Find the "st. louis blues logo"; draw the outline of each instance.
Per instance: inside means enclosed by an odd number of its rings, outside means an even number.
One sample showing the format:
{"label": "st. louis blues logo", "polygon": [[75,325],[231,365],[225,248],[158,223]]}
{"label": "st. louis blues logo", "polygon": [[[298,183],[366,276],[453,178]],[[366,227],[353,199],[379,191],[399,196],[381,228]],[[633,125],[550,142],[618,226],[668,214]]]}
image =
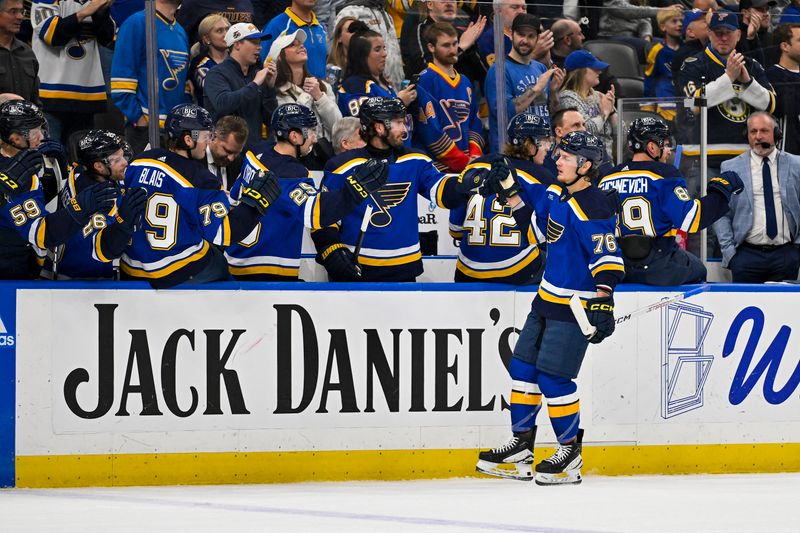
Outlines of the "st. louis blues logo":
{"label": "st. louis blues logo", "polygon": [[407,196],[411,187],[411,182],[401,182],[399,183],[388,183],[384,185],[377,191],[371,195],[376,204],[376,208],[370,218],[370,225],[381,228],[388,226],[392,221],[392,217],[389,210],[401,203]]}
{"label": "st. louis blues logo", "polygon": [[163,80],[162,85],[163,89],[170,91],[180,88],[179,84],[178,74],[188,65],[188,53],[174,50],[162,50],[160,52],[167,68],[170,73],[170,77]]}
{"label": "st. louis blues logo", "polygon": [[548,243],[553,243],[557,241],[562,235],[564,231],[564,226],[554,221],[548,216],[547,228],[546,233],[546,238]]}

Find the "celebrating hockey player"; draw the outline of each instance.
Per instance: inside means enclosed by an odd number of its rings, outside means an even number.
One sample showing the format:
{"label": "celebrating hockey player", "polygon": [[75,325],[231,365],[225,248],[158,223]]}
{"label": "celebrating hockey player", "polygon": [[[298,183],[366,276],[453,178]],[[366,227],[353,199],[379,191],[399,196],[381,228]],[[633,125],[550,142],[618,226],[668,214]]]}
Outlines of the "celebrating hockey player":
{"label": "celebrating hockey player", "polygon": [[[501,203],[496,195],[485,198],[479,194],[473,194],[465,207],[453,208],[450,213],[450,225],[451,235],[460,242],[455,274],[455,282],[492,282],[522,285],[537,283],[541,278],[542,260],[537,242],[544,241],[536,238],[536,226],[531,220],[533,213],[531,206],[523,205],[512,213],[511,205]],[[542,166],[552,144],[552,133],[549,126],[543,118],[531,113],[521,113],[512,118],[508,126],[508,142],[503,150],[517,174],[532,182],[547,185],[555,183],[552,174]],[[491,155],[480,157],[465,168],[464,174],[475,172],[486,173],[497,156]]]}
{"label": "celebrating hockey player", "polygon": [[0,105],[0,250],[0,279],[26,279],[38,277],[47,249],[63,244],[86,224],[95,212],[106,212],[113,206],[116,193],[113,186],[99,184],[86,189],[72,199],[65,209],[47,215],[45,208],[45,197],[41,180],[43,165],[43,156],[35,151],[44,138],[45,120],[40,110],[33,104],[24,100],[9,100]]}
{"label": "celebrating hockey player", "polygon": [[628,133],[628,146],[633,152],[632,159],[611,169],[599,182],[599,188],[618,191],[621,202],[619,232],[619,240],[626,266],[625,282],[667,286],[705,282],[707,271],[700,259],[679,247],[675,240],[676,228],[688,233],[699,232],[727,213],[730,197],[743,189],[742,181],[735,172],[726,172],[708,181],[708,195],[693,201],[688,193],[686,183],[679,170],[666,163],[671,151],[669,126],[659,118],[645,117],[633,120]]}
{"label": "celebrating hockey player", "polygon": [[141,154],[130,163],[125,176],[125,185],[129,190],[140,186],[146,190],[148,198],[141,226],[134,232],[132,242],[122,257],[121,271],[128,279],[148,280],[154,288],[167,288],[186,282],[194,284],[229,279],[227,263],[223,254],[217,247],[226,247],[245,238],[258,223],[281,191],[272,172],[261,171],[242,189],[240,205],[230,210],[229,202],[216,177],[201,162],[206,158],[206,148],[212,137],[213,123],[208,111],[193,104],[181,104],[173,108],[167,116],[165,127],[168,137],[168,149],[154,149]]}
{"label": "celebrating hockey player", "polygon": [[[581,482],[580,469],[582,465],[579,397],[575,381],[589,342],[598,343],[614,332],[613,290],[624,275],[624,267],[614,234],[616,222],[616,201],[591,183],[603,158],[604,148],[598,138],[585,132],[571,132],[562,139],[556,151],[559,185],[548,185],[532,182],[504,161],[494,162],[482,190],[484,195],[494,194],[518,209],[522,203],[531,206],[538,215],[547,217],[546,230],[548,253],[543,279],[513,353],[509,368],[512,380],[511,405],[512,437],[505,445],[480,453],[476,469],[487,474],[524,480],[532,479],[533,447],[536,431],[535,421],[544,396],[547,400],[550,419],[558,444],[555,454],[536,465],[536,483],[545,485]],[[588,339],[583,335],[569,307],[569,298],[576,294],[584,304],[589,322],[596,327],[596,333]]]}
{"label": "celebrating hockey player", "polygon": [[[116,261],[123,253],[143,212],[147,194],[143,188],[134,188],[117,195],[117,202],[107,212],[95,214],[84,227],[63,246],[50,252],[41,276],[51,279],[83,279],[114,278],[118,274]],[[71,169],[66,188],[60,196],[65,207],[83,191],[98,183],[119,183],[123,180],[130,156],[128,145],[121,136],[107,130],[91,130],[80,138],[77,147],[77,158],[81,166]]]}
{"label": "celebrating hockey player", "polygon": [[[315,131],[317,119],[313,111],[301,104],[283,104],[272,114],[271,127],[277,138],[277,143],[262,141],[247,152],[241,174],[231,191],[233,198],[238,198],[242,186],[246,187],[259,172],[268,170],[278,176],[281,193],[274,205],[251,233],[245,239],[230,246],[226,251],[230,272],[236,279],[270,281],[296,281],[299,275],[301,251],[304,228],[319,229],[335,223],[381,187],[388,177],[388,165],[373,159],[359,166],[340,190],[319,192],[315,187],[308,170],[299,159],[309,153],[317,139]],[[333,253],[332,261],[339,255]]]}
{"label": "celebrating hockey player", "polygon": [[345,152],[331,159],[327,165],[323,185],[330,190],[342,189],[355,174],[357,169],[372,159],[387,161],[389,168],[388,181],[365,202],[342,218],[340,227],[330,227],[311,233],[318,251],[317,260],[325,267],[331,280],[352,281],[414,281],[423,271],[419,240],[417,194],[421,194],[441,207],[452,208],[465,203],[470,184],[463,190],[459,180],[446,176],[437,170],[427,155],[407,150],[403,145],[403,139],[407,135],[406,108],[397,98],[370,97],[360,106],[361,135],[367,143],[366,147]]}

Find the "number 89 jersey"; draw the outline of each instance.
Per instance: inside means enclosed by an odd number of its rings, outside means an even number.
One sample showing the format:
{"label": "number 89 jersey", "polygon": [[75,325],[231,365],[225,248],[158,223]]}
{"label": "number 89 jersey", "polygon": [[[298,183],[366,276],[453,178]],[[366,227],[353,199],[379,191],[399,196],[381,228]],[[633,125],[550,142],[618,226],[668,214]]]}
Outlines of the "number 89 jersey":
{"label": "number 89 jersey", "polygon": [[210,243],[220,246],[230,245],[229,201],[216,178],[199,163],[162,149],[157,149],[142,153],[128,165],[125,176],[126,188],[144,187],[149,195],[141,227],[134,232],[131,244],[122,258],[121,269],[128,277],[150,281],[154,287],[175,285],[202,271],[211,261]]}

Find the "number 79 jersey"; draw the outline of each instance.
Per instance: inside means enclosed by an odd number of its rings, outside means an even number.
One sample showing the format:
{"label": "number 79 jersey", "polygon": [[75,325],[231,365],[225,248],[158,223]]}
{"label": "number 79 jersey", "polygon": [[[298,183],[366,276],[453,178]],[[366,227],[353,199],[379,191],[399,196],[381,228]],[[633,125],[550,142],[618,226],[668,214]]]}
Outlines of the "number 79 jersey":
{"label": "number 79 jersey", "polygon": [[121,270],[130,277],[149,280],[156,286],[162,284],[170,286],[184,281],[202,270],[211,260],[210,245],[226,246],[230,244],[229,200],[214,176],[204,167],[196,162],[162,149],[141,153],[129,166],[125,175],[126,188],[144,187],[149,195],[141,227],[134,232],[131,244],[122,257]]}

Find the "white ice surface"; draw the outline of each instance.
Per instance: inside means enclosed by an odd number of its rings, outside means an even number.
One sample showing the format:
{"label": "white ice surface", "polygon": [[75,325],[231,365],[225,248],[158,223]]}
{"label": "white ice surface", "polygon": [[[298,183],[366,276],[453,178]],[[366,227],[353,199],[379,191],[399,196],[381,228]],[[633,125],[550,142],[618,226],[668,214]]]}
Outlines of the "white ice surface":
{"label": "white ice surface", "polygon": [[800,532],[800,474],[680,476],[586,477],[582,486],[538,487],[534,483],[495,479],[461,479],[424,481],[315,483],[279,485],[247,485],[26,490],[0,490],[0,533],[53,531],[83,533],[118,531],[155,532],[257,531],[294,532],[474,532],[515,531],[548,533],[641,532]]}

